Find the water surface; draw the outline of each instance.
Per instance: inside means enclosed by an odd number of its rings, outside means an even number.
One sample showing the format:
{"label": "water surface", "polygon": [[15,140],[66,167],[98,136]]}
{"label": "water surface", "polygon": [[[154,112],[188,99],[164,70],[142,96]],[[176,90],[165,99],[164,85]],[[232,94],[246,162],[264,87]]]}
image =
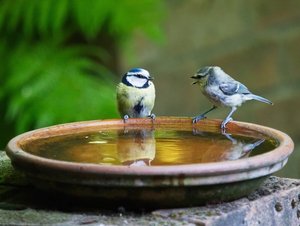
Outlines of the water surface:
{"label": "water surface", "polygon": [[225,161],[240,159],[270,151],[278,145],[277,141],[266,137],[249,135],[236,135],[198,131],[190,131],[166,129],[126,129],[124,130],[107,130],[52,137],[40,139],[23,147],[24,150],[32,154],[47,158],[64,161],[86,163],[94,163],[102,165],[117,165],[142,166],[175,165],[201,163]]}

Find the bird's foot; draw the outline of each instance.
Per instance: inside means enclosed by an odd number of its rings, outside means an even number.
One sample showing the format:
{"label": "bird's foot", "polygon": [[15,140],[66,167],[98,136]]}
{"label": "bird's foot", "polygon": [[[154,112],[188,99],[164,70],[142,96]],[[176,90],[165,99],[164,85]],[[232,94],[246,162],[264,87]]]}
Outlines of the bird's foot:
{"label": "bird's foot", "polygon": [[152,119],[152,122],[155,120],[156,116],[155,114],[151,113],[148,117]]}
{"label": "bird's foot", "polygon": [[123,119],[125,124],[126,122],[127,124],[127,120],[129,119],[129,116],[128,115],[124,115]]}
{"label": "bird's foot", "polygon": [[232,134],[228,133],[227,133],[225,129],[222,129],[221,133],[222,131],[222,136],[223,134],[226,138],[232,142],[232,144],[237,144],[237,140],[232,137]]}
{"label": "bird's foot", "polygon": [[200,115],[199,115],[193,118],[192,122],[195,123],[196,123],[201,120],[206,118],[206,116],[202,114]]}
{"label": "bird's foot", "polygon": [[226,131],[226,126],[229,122],[233,120],[230,116],[229,118],[226,118],[221,124],[221,126],[222,132],[226,132],[225,129]]}

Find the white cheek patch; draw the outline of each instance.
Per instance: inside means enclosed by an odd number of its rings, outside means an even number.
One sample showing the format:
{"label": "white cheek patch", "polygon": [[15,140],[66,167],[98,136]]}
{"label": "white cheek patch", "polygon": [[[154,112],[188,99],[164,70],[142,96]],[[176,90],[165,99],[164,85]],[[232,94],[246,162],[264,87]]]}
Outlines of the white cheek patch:
{"label": "white cheek patch", "polygon": [[147,81],[147,79],[143,78],[138,78],[134,76],[128,76],[127,79],[127,81],[135,87],[136,87],[140,88],[144,86]]}

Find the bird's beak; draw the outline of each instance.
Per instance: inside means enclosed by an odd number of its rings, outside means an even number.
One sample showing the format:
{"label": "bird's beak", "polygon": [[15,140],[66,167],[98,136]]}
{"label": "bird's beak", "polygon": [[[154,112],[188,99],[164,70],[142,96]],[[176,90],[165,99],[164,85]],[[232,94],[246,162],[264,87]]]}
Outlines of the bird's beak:
{"label": "bird's beak", "polygon": [[192,84],[196,84],[199,83],[199,79],[198,81],[199,77],[197,75],[197,74],[194,75],[189,78],[195,79],[197,80],[192,83]]}
{"label": "bird's beak", "polygon": [[191,76],[191,78],[199,80],[200,79],[204,77],[206,75],[204,74],[199,73],[197,74],[193,74],[195,75]]}
{"label": "bird's beak", "polygon": [[149,81],[153,81],[154,79],[154,77],[149,77],[148,79]]}

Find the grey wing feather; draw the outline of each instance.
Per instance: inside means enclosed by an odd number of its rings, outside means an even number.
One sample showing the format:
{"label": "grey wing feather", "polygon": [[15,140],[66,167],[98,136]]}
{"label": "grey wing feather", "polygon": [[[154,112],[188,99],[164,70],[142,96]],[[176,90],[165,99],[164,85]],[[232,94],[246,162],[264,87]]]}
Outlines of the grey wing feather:
{"label": "grey wing feather", "polygon": [[220,90],[225,94],[228,95],[232,95],[237,93],[242,94],[249,94],[251,93],[246,86],[238,82],[227,82],[219,85]]}

